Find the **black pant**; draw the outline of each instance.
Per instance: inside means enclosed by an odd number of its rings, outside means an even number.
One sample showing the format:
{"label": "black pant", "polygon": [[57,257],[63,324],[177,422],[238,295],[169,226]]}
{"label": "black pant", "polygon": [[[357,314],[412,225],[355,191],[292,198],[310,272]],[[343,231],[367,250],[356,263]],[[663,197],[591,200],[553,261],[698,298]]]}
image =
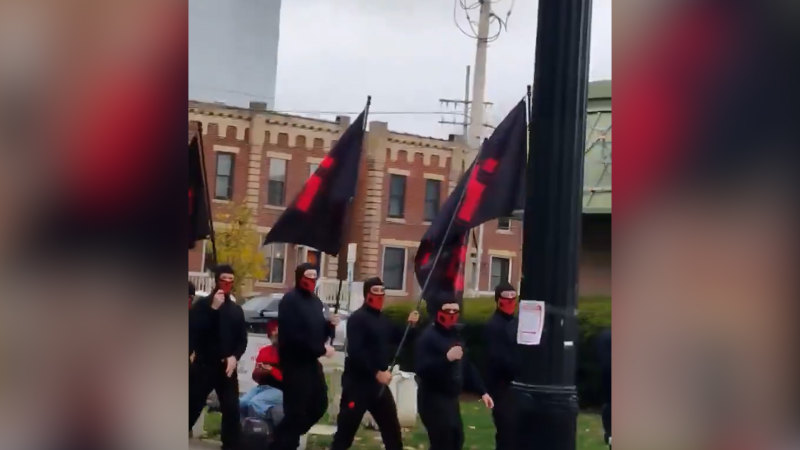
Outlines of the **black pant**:
{"label": "black pant", "polygon": [[223,361],[211,362],[203,362],[197,361],[190,366],[189,377],[189,430],[193,427],[206,404],[208,396],[213,389],[216,393],[219,399],[222,416],[221,431],[221,438],[224,449],[236,449],[239,443],[240,423],[238,380],[236,372],[229,378],[225,372],[226,365]]}
{"label": "black pant", "polygon": [[339,413],[337,419],[337,430],[334,437],[331,450],[344,450],[350,448],[365,412],[369,411],[377,423],[386,450],[402,450],[402,440],[396,405],[390,390],[386,387],[381,394],[380,386],[377,382],[351,379],[344,377],[343,382],[343,388]]}
{"label": "black pant", "polygon": [[496,444],[496,450],[512,450],[516,449],[515,440],[517,431],[516,426],[516,421],[517,413],[515,405],[515,399],[509,385],[504,385],[491,388],[489,392],[494,401],[494,407],[492,411],[492,415],[496,430],[495,438]]}
{"label": "black pant", "polygon": [[327,389],[322,368],[318,361],[302,365],[284,363],[282,367],[284,380],[283,393],[284,418],[276,428],[274,445],[270,450],[296,450],[299,444],[300,437],[308,432],[311,427],[324,415],[328,404]]}
{"label": "black pant", "polygon": [[427,431],[430,443],[430,450],[458,450],[462,449],[464,441],[463,424],[461,418],[459,401],[458,396],[450,396],[435,392],[431,392],[424,389],[418,389],[417,399],[420,418]]}
{"label": "black pant", "polygon": [[601,417],[604,430],[604,440],[607,445],[609,440],[611,436],[611,403],[605,403],[602,408]]}

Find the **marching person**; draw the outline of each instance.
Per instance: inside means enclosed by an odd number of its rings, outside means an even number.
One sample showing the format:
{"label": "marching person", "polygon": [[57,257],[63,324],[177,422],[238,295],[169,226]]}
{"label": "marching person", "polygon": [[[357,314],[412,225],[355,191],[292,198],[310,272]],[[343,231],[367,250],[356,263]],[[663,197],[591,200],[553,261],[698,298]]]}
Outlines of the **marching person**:
{"label": "marching person", "polygon": [[327,342],[331,334],[331,327],[338,324],[338,315],[334,315],[328,323],[323,314],[323,304],[314,293],[317,277],[317,271],[312,264],[304,263],[295,268],[295,288],[285,294],[280,302],[278,320],[281,337],[278,342],[279,357],[283,372],[284,418],[276,429],[274,445],[275,450],[294,450],[298,447],[300,436],[304,435],[324,414],[327,407],[327,386],[319,359],[323,356],[330,358],[336,351]]}
{"label": "marching person", "polygon": [[496,310],[487,323],[485,329],[485,340],[488,349],[486,375],[487,389],[495,403],[492,414],[496,430],[495,441],[497,450],[515,449],[516,421],[516,414],[514,396],[511,390],[511,384],[517,371],[517,366],[514,351],[516,345],[515,336],[517,325],[517,321],[514,315],[517,304],[517,293],[513,286],[507,282],[502,282],[495,289]]}
{"label": "marching person", "polygon": [[487,392],[474,365],[469,361],[464,359],[464,348],[456,330],[460,309],[459,304],[455,302],[442,304],[436,315],[435,322],[425,329],[418,339],[415,348],[416,373],[419,385],[417,397],[420,417],[428,433],[430,444],[430,450],[460,450],[463,446],[464,437],[459,404],[459,395],[465,390],[481,395],[481,399],[487,408],[494,408],[493,399]]}
{"label": "marching person", "polygon": [[280,365],[277,347],[278,337],[278,320],[271,320],[266,325],[268,338],[272,344],[263,347],[259,350],[252,376],[257,385],[239,399],[241,415],[245,417],[256,417],[262,419],[266,419],[269,412],[272,408],[283,404],[283,395],[282,391],[283,377]]}
{"label": "marching person", "polygon": [[191,429],[201,413],[212,390],[216,391],[219,398],[222,415],[221,435],[222,449],[236,449],[239,443],[240,419],[238,396],[237,363],[246,350],[247,342],[247,331],[243,312],[240,306],[232,301],[230,295],[234,278],[233,270],[229,265],[218,266],[215,272],[216,285],[210,296],[199,300],[190,308],[189,319],[189,346],[190,360],[189,383],[189,428]]}
{"label": "marching person", "polygon": [[[377,423],[386,450],[402,450],[402,439],[396,404],[388,386],[392,378],[391,373],[387,370],[392,358],[391,345],[400,342],[404,330],[398,328],[387,318],[381,314],[385,296],[384,284],[380,278],[376,277],[365,280],[363,289],[365,301],[361,308],[354,312],[347,321],[347,355],[344,372],[342,376],[342,393],[336,431],[331,450],[344,450],[350,448],[365,412],[369,411]],[[413,326],[418,322],[419,314],[416,310],[408,315],[408,322]]]}

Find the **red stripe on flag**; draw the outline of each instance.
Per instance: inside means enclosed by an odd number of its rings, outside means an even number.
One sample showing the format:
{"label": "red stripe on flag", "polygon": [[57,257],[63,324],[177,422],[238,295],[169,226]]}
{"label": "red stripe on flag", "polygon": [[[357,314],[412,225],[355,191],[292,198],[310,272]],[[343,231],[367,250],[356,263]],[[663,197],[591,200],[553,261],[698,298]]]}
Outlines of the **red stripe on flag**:
{"label": "red stripe on flag", "polygon": [[321,162],[319,167],[327,169],[329,168],[333,165],[334,161],[330,156],[326,156]]}
{"label": "red stripe on flag", "polygon": [[424,253],[421,257],[419,266],[424,267],[428,263],[430,259],[431,253],[427,252],[429,253]]}
{"label": "red stripe on flag", "polygon": [[463,221],[470,223],[479,205],[485,187],[482,183],[478,182],[476,176],[472,176],[469,181],[466,187],[466,191],[464,200],[458,214],[458,218]]}
{"label": "red stripe on flag", "polygon": [[312,202],[318,191],[321,184],[321,178],[315,174],[307,182],[297,200],[296,208],[306,213],[310,207]]}
{"label": "red stripe on flag", "polygon": [[466,254],[466,246],[462,245],[459,252],[457,272],[454,282],[454,287],[456,292],[462,292],[464,289],[464,279],[463,264],[465,260]]}
{"label": "red stripe on flag", "polygon": [[485,172],[489,173],[493,173],[495,169],[496,169],[498,165],[498,161],[496,159],[490,158],[485,160],[484,160],[482,164],[480,165]]}

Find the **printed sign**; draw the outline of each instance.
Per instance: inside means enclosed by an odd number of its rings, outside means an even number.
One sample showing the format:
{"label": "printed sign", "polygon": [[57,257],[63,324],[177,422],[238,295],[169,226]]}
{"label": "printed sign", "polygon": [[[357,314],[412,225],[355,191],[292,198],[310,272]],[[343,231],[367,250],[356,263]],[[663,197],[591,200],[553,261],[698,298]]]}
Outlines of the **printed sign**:
{"label": "printed sign", "polygon": [[521,300],[519,306],[519,312],[517,336],[517,343],[523,345],[539,345],[541,341],[541,337],[545,318],[545,302],[539,301]]}

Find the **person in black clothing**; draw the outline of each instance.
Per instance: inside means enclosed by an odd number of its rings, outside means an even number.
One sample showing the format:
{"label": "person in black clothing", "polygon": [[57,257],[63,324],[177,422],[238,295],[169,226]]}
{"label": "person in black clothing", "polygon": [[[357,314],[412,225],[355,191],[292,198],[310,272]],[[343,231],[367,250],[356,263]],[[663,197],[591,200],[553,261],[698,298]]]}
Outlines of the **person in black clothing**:
{"label": "person in black clothing", "polygon": [[240,423],[238,382],[236,368],[239,360],[246,350],[247,342],[247,331],[243,312],[240,306],[231,300],[230,295],[234,274],[230,266],[222,266],[217,269],[216,278],[216,286],[210,296],[199,300],[190,308],[189,319],[189,346],[190,360],[189,383],[189,428],[191,429],[201,413],[210,392],[214,390],[219,398],[222,415],[221,440],[223,449],[236,449],[239,442]]}
{"label": "person in black clothing", "polygon": [[485,329],[485,339],[488,349],[486,373],[487,389],[495,403],[492,414],[496,430],[495,440],[497,450],[515,449],[516,421],[516,413],[514,396],[511,390],[511,385],[517,370],[514,350],[516,345],[515,334],[517,327],[517,321],[514,315],[517,304],[517,293],[511,284],[507,282],[502,282],[495,288],[495,300],[497,304],[497,309],[487,323]]}
{"label": "person in black clothing", "polygon": [[460,310],[459,303],[443,303],[436,315],[436,321],[423,331],[417,341],[415,349],[415,362],[418,385],[418,404],[420,417],[428,433],[431,450],[458,450],[463,447],[464,435],[460,412],[459,399],[462,389],[481,395],[481,399],[488,409],[494,407],[493,399],[487,392],[475,366],[469,361],[464,359],[464,348],[456,329]]}
{"label": "person in black clothing", "polygon": [[611,330],[607,329],[600,333],[597,339],[597,352],[601,370],[601,391],[603,403],[601,417],[604,430],[604,438],[606,443],[611,447],[611,386],[612,382],[611,375],[611,356],[612,352],[611,341]]}
{"label": "person in black clothing", "polygon": [[[364,281],[364,305],[351,315],[347,323],[347,355],[342,381],[342,394],[337,423],[337,430],[332,443],[332,450],[344,450],[351,446],[365,411],[369,411],[378,425],[386,450],[402,450],[402,440],[396,405],[392,395],[388,388],[381,388],[391,383],[392,375],[387,369],[392,357],[390,345],[399,342],[404,331],[398,328],[381,313],[385,295],[383,281],[379,278],[375,277]],[[411,311],[407,321],[413,325],[417,323],[419,316],[418,311]]]}
{"label": "person in black clothing", "polygon": [[327,387],[321,365],[318,359],[323,356],[332,357],[336,351],[327,342],[332,336],[333,328],[338,322],[338,316],[334,315],[330,322],[325,319],[323,312],[323,304],[314,293],[317,276],[317,272],[313,265],[306,263],[297,266],[295,273],[296,287],[285,294],[279,304],[278,319],[281,336],[278,342],[278,350],[283,372],[284,418],[276,429],[273,448],[277,450],[295,450],[299,444],[299,438],[304,434],[323,416],[327,406]]}

